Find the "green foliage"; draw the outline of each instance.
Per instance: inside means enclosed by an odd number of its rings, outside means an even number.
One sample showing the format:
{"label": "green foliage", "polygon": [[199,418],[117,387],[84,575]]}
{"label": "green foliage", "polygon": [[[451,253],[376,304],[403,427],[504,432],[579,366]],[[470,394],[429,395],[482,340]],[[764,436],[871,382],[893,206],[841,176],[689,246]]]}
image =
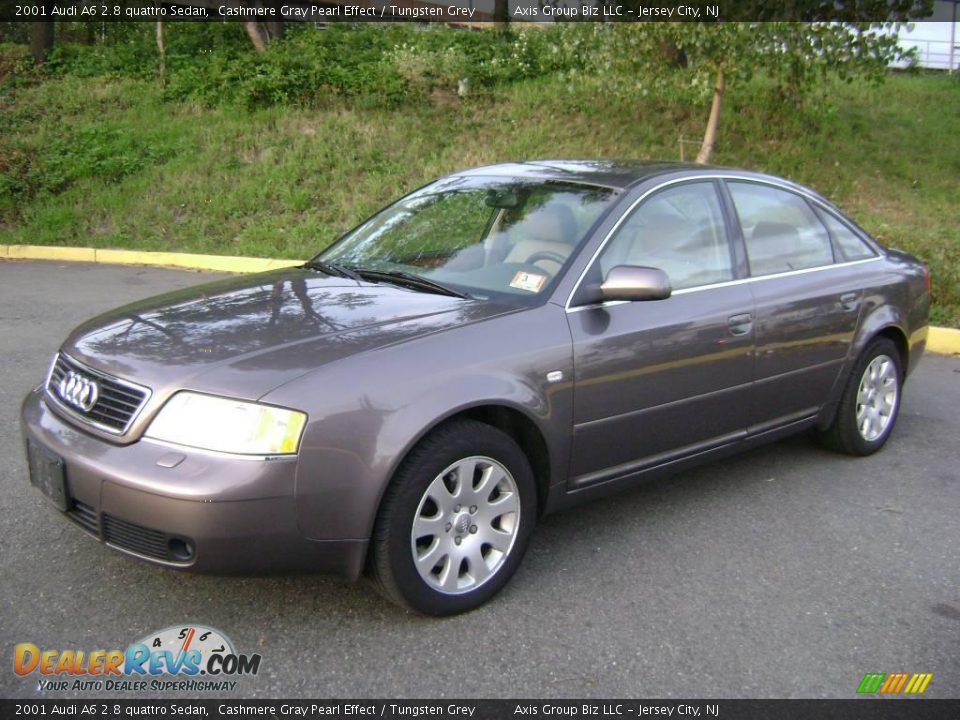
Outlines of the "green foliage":
{"label": "green foliage", "polygon": [[[208,106],[235,105],[250,109],[280,106],[321,106],[335,96],[364,97],[367,104],[389,107],[420,101],[434,92],[455,93],[465,78],[469,87],[481,90],[571,68],[579,61],[562,47],[567,36],[558,32],[526,30],[510,34],[453,30],[443,27],[418,28],[404,23],[359,28],[335,23],[322,31],[307,25],[290,27],[286,39],[270,43],[264,55],[253,52],[240,24],[177,23],[166,26],[165,97],[171,100],[188,100]],[[59,44],[42,72],[55,77],[158,79],[160,63],[153,23],[120,23],[118,28],[108,27],[106,36],[95,35],[89,44]]]}
{"label": "green foliage", "polygon": [[[129,96],[124,91],[134,86],[128,81],[108,86],[95,86],[80,78],[69,78],[57,83],[41,84],[21,92],[14,108],[3,116],[11,134],[0,137],[0,215],[25,206],[35,199],[61,194],[79,182],[95,180],[109,185],[165,162],[184,148],[184,139],[156,119],[161,115],[159,97],[148,95],[145,102]],[[79,121],[58,123],[63,114],[73,115]],[[109,115],[103,113],[103,104],[112,105],[113,113]],[[58,115],[51,117],[50,107],[57,107]]]}
{"label": "green foliage", "polygon": [[576,60],[570,63],[602,78],[609,91],[625,95],[655,96],[672,102],[704,103],[711,97],[717,72],[722,71],[727,81],[747,81],[758,72],[772,79],[781,97],[795,104],[800,102],[832,75],[849,82],[855,79],[882,80],[889,64],[904,57],[896,42],[893,24],[845,24],[772,22],[758,23],[679,23],[656,22],[593,24],[585,30],[578,26],[567,26],[561,32],[573,40],[565,50],[574,52]]}
{"label": "green foliage", "polygon": [[390,28],[361,32],[339,26],[334,26],[322,32],[309,28],[291,32],[291,37],[283,42],[272,42],[266,54],[257,55],[245,47],[227,46],[192,57],[189,63],[172,65],[166,92],[168,98],[195,100],[207,105],[238,104],[249,109],[279,105],[307,105],[324,101],[332,95],[367,95],[378,98],[384,105],[393,105],[402,100],[405,90],[398,74],[383,58],[392,32]]}

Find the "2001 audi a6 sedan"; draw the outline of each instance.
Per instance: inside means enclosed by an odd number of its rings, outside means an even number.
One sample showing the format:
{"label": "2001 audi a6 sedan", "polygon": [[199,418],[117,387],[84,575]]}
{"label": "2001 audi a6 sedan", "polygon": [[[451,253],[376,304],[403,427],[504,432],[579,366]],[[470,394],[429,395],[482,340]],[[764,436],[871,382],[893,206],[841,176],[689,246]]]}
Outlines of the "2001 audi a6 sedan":
{"label": "2001 audi a6 sedan", "polygon": [[31,479],[73,522],[114,549],[165,566],[208,572],[253,572],[289,568],[325,570],[356,579],[366,569],[389,598],[415,610],[439,616],[474,608],[502,588],[519,564],[539,516],[669,470],[814,427],[836,449],[863,456],[881,448],[894,428],[905,378],[924,350],[929,299],[928,270],[909,254],[883,248],[817,193],[779,178],[739,170],[601,161],[542,161],[482,167],[445,177],[407,195],[355,228],[303,266],[215,282],[129,305],[82,324],[63,344],[44,383],[28,396],[21,410]]}

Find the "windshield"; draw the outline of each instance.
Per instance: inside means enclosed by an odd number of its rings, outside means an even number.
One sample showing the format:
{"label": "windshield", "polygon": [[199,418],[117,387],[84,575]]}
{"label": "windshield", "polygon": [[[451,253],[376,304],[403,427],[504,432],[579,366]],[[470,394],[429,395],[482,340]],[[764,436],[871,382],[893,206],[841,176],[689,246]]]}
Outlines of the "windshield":
{"label": "windshield", "polygon": [[[589,231],[612,200],[616,191],[605,188],[554,181],[481,177],[452,177],[433,183],[384,209],[319,255],[316,261],[355,272],[375,271],[416,276],[476,298],[521,301],[542,297],[572,258]],[[374,279],[386,276],[370,274]]]}

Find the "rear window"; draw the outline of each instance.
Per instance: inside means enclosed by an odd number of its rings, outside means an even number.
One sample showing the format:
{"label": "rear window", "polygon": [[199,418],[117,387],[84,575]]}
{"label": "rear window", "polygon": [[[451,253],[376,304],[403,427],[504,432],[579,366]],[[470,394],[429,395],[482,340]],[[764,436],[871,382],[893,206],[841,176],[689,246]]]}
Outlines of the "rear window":
{"label": "rear window", "polygon": [[728,183],[742,228],[752,275],[759,276],[830,265],[835,261],[828,231],[805,199],[794,193],[763,185],[743,182]]}
{"label": "rear window", "polygon": [[876,256],[876,252],[861,238],[856,234],[845,224],[828,212],[818,209],[818,214],[828,228],[842,259],[846,261],[851,261],[871,258]]}

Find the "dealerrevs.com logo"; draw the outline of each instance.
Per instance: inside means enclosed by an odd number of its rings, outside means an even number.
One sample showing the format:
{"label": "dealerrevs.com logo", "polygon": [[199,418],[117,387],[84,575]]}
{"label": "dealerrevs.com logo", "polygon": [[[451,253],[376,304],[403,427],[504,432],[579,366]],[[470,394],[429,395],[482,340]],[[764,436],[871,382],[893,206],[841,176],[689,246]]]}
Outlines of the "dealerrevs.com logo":
{"label": "dealerrevs.com logo", "polygon": [[121,650],[42,649],[32,642],[15,645],[13,669],[18,676],[37,676],[40,691],[189,691],[232,691],[237,685],[236,677],[257,675],[261,661],[261,655],[237,653],[230,639],[220,631],[199,625],[170,626],[147,636]]}

